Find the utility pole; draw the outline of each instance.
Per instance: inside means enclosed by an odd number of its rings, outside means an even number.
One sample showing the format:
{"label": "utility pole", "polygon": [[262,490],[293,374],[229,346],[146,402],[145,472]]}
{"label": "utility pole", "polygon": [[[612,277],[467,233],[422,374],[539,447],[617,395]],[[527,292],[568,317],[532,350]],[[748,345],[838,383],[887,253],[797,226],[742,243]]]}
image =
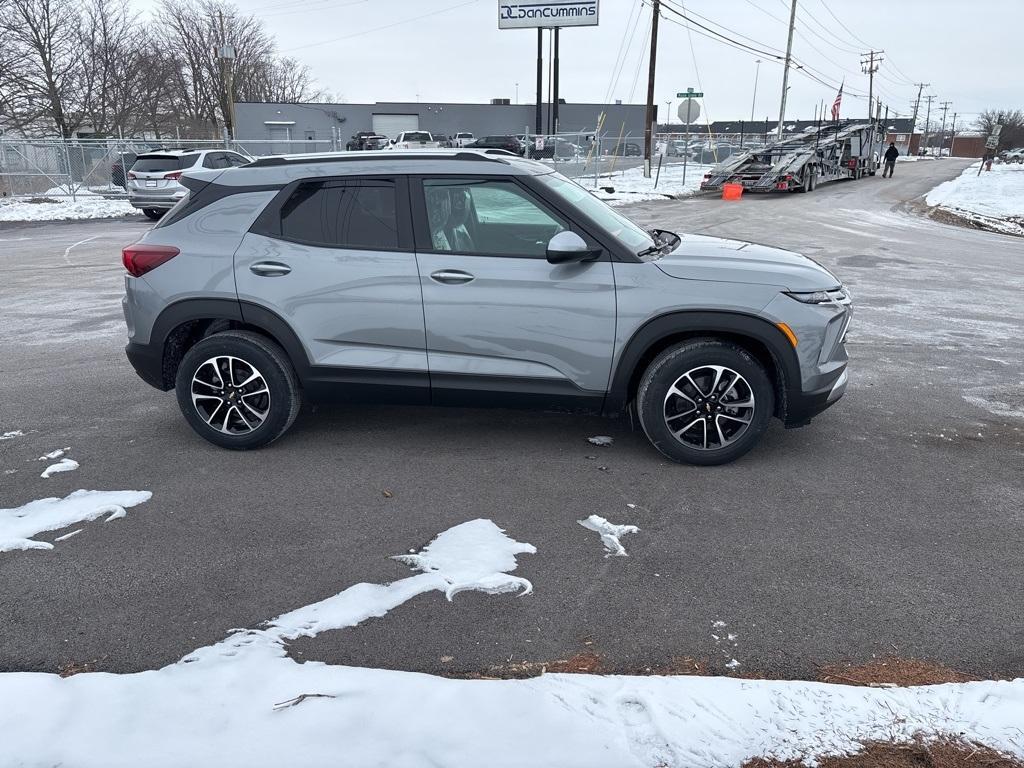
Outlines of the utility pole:
{"label": "utility pole", "polygon": [[795,25],[795,20],[797,0],[792,0],[788,37],[783,76],[779,120],[777,129],[778,137],[782,139],[788,89],[788,76],[792,58],[792,48]]}
{"label": "utility pole", "polygon": [[[920,101],[923,88],[930,86],[930,84],[924,83],[918,83],[916,84],[919,88],[918,94],[913,106],[913,112],[911,130],[911,142],[913,133],[916,131],[919,108]],[[909,150],[910,144],[909,143],[908,148]]]}
{"label": "utility pole", "polygon": [[752,104],[750,123],[753,124],[756,104],[757,89],[759,76],[759,70],[762,60],[758,59],[755,62],[756,65]]}
{"label": "utility pole", "polygon": [[931,104],[935,97],[934,95],[926,95],[927,104],[926,119],[923,140],[926,154],[928,154],[928,143],[930,131],[930,112]]}
{"label": "utility pole", "polygon": [[940,133],[940,137],[939,156],[942,157],[942,151],[945,138],[945,132],[946,116],[949,106],[953,103],[950,101],[945,101],[940,103],[942,107],[942,127]]}
{"label": "utility pole", "polygon": [[951,141],[949,153],[949,157],[953,157],[953,149],[955,141],[956,123],[957,114],[958,113],[954,112],[952,121],[951,130]]}
{"label": "utility pole", "polygon": [[535,133],[539,135],[542,131],[543,78],[543,28],[537,28],[537,58],[535,120]]}
{"label": "utility pole", "polygon": [[869,92],[868,113],[869,121],[873,119],[875,110],[873,95],[873,75],[878,69],[880,62],[883,60],[881,55],[885,51],[876,51],[872,50],[862,55],[861,60],[862,72],[868,74],[869,78]]}
{"label": "utility pole", "polygon": [[232,139],[236,138],[235,115],[233,93],[233,61],[235,57],[234,47],[227,45],[223,11],[218,11],[220,31],[220,44],[217,55],[221,63],[222,77],[225,85],[227,105],[224,111],[225,125],[225,139]]}
{"label": "utility pole", "polygon": [[652,131],[655,115],[654,96],[658,26],[660,14],[660,0],[652,0],[652,19],[647,97],[646,108],[645,131],[644,164],[644,178],[650,178],[651,174],[652,142]]}

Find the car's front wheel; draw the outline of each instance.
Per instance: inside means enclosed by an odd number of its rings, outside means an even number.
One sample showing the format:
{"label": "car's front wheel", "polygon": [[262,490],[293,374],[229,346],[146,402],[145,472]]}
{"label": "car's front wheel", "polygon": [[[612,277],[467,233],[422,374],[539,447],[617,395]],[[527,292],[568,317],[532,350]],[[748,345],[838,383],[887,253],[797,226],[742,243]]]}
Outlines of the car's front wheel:
{"label": "car's front wheel", "polygon": [[774,409],[774,393],[772,385],[763,367],[748,351],[734,344],[714,339],[697,339],[678,344],[664,351],[653,360],[642,377],[637,394],[637,409],[642,427],[652,444],[667,457],[678,462],[702,465],[715,465],[733,461],[751,450],[765,431]]}
{"label": "car's front wheel", "polygon": [[224,331],[201,340],[184,355],[176,375],[176,394],[180,409],[190,425],[201,437],[221,447],[238,450],[244,450],[262,447],[277,439],[291,426],[299,412],[301,399],[297,377],[284,351],[270,339],[255,333],[244,331]]}
{"label": "car's front wheel", "polygon": [[153,208],[143,208],[143,213],[149,218],[153,220],[158,220],[164,215],[165,211],[161,209]]}

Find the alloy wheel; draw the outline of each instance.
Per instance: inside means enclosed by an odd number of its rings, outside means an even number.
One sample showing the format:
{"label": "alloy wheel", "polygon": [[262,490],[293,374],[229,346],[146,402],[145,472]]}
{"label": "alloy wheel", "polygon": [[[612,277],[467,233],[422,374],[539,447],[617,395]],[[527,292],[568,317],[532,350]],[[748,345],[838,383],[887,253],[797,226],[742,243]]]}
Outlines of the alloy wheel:
{"label": "alloy wheel", "polygon": [[689,370],[676,380],[665,395],[663,412],[666,425],[674,438],[688,447],[705,451],[720,450],[740,439],[749,428],[754,416],[755,400],[752,388],[743,376],[730,368],[719,365],[706,365]]}
{"label": "alloy wheel", "polygon": [[192,378],[191,389],[192,402],[198,413],[208,426],[225,434],[239,435],[251,433],[263,424],[270,412],[270,392],[263,375],[251,364],[240,358],[229,356],[217,356],[206,360],[198,366]]}

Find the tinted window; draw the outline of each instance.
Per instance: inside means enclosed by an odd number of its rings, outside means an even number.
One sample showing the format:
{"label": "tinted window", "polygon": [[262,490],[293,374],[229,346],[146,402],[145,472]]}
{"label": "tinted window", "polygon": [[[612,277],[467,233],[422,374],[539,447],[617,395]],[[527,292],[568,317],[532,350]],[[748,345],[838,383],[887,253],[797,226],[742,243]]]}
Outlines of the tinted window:
{"label": "tinted window", "polygon": [[513,182],[495,180],[433,179],[424,181],[424,191],[432,246],[435,251],[449,251],[485,255],[545,257],[548,239],[558,232],[569,227]]}
{"label": "tinted window", "polygon": [[203,167],[211,169],[215,169],[226,168],[227,166],[223,153],[214,152],[205,155],[203,161]]}
{"label": "tinted window", "polygon": [[227,160],[227,167],[236,167],[248,164],[251,161],[247,158],[237,154],[228,152],[229,153],[223,153]]}
{"label": "tinted window", "polygon": [[324,182],[308,182],[298,185],[281,208],[281,236],[291,240],[330,247],[386,249],[398,247],[395,184],[388,181],[366,181],[352,182],[328,181]]}
{"label": "tinted window", "polygon": [[149,155],[138,158],[130,170],[150,173],[182,170],[192,166],[197,158],[197,153],[188,155],[168,156],[153,156]]}
{"label": "tinted window", "polygon": [[426,132],[408,132],[403,135],[403,141],[432,141],[431,134]]}

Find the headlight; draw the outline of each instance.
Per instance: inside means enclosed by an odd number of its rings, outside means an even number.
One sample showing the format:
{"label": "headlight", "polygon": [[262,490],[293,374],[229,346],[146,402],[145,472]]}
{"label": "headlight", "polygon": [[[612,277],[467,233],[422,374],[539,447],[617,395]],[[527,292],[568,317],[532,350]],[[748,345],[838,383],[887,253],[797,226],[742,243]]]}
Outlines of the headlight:
{"label": "headlight", "polygon": [[849,294],[843,286],[837,289],[816,291],[812,292],[785,292],[787,296],[806,304],[836,304],[847,305],[851,303],[851,299]]}

